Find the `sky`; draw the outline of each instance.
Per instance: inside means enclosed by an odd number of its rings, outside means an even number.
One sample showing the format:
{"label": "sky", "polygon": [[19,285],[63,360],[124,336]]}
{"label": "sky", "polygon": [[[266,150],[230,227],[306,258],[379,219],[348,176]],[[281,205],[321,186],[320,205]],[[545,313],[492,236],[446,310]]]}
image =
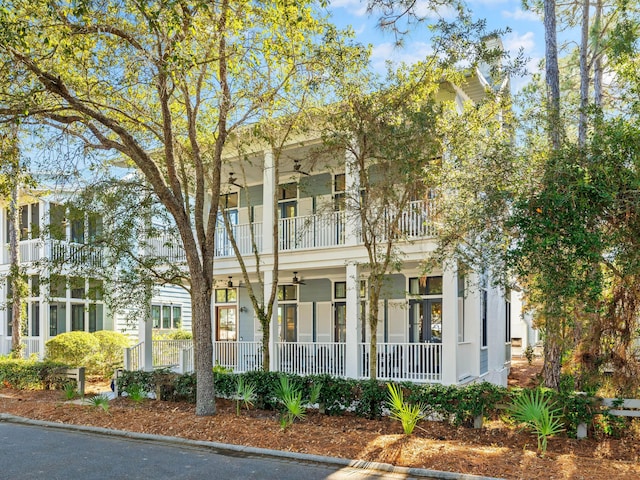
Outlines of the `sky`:
{"label": "sky", "polygon": [[[506,51],[515,55],[521,47],[528,60],[527,69],[530,74],[540,70],[540,62],[544,55],[544,29],[541,17],[530,11],[523,10],[521,0],[467,0],[467,4],[476,19],[486,19],[488,30],[510,28],[510,32],[504,34],[501,38]],[[351,25],[356,34],[357,41],[373,45],[372,61],[377,70],[382,71],[386,60],[394,59],[411,62],[424,57],[429,50],[429,44],[424,31],[414,31],[406,38],[402,50],[395,47],[395,39],[392,33],[381,31],[376,25],[376,16],[367,14],[365,0],[330,0],[334,23],[340,26]],[[528,78],[511,78],[512,91],[519,91],[526,82]]]}

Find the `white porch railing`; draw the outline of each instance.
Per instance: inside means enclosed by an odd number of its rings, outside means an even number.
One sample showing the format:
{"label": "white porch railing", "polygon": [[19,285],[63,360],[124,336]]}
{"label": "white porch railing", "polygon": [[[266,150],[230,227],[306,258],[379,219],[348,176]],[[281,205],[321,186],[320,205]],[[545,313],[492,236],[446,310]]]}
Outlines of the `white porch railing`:
{"label": "white porch railing", "polygon": [[[440,382],[442,377],[442,345],[435,343],[378,343],[377,348],[377,375],[379,379],[404,381],[431,382]],[[359,378],[369,378],[369,365],[370,345],[361,343],[359,347],[360,371]]]}
{"label": "white porch railing", "polygon": [[166,339],[162,340],[152,340],[153,367],[177,367],[180,363],[181,352],[183,349],[193,347],[193,341],[188,339],[184,340],[176,340]]}
{"label": "white porch railing", "polygon": [[[258,252],[262,252],[262,223],[256,222],[257,223],[238,224],[232,226],[232,231],[239,250],[242,255],[249,255],[253,253],[253,248],[251,234],[251,228],[253,228],[255,242]],[[219,225],[216,230],[215,245],[215,257],[230,257],[235,255],[232,244],[227,233],[224,225]]]}
{"label": "white porch railing", "polygon": [[289,373],[293,373],[301,375],[320,374],[328,374],[336,376],[345,376],[345,358],[346,344],[342,342],[327,342],[323,343],[305,342],[278,342],[276,345],[275,358],[276,370]]}
{"label": "white porch railing", "polygon": [[182,262],[186,260],[185,253],[180,240],[167,233],[164,233],[159,235],[152,237],[146,239],[146,254],[151,256],[158,257],[165,259],[171,263]]}
{"label": "white porch railing", "polygon": [[316,214],[312,215],[280,219],[279,231],[280,235],[279,248],[284,251],[289,250],[332,246],[345,244],[345,221],[344,212],[337,211],[326,214]]}
{"label": "white porch railing", "polygon": [[215,341],[213,344],[213,358],[214,364],[231,369],[237,373],[262,369],[262,353],[261,342],[231,341]]}
{"label": "white porch railing", "polygon": [[419,238],[432,237],[436,235],[436,227],[435,223],[436,205],[435,200],[428,200],[426,201],[416,201],[410,202],[407,209],[401,215],[398,226],[401,233],[409,238]]}
{"label": "white porch railing", "polygon": [[[27,358],[35,354],[41,360],[44,356],[44,352],[41,351],[40,346],[40,337],[23,337],[21,342],[23,346],[23,358]],[[11,337],[4,337],[0,346],[0,355],[7,355],[11,353],[12,341]]]}
{"label": "white porch railing", "polygon": [[103,267],[103,249],[101,248],[89,245],[56,240],[49,240],[47,243],[47,258],[57,262],[81,264],[96,268]]}
{"label": "white porch railing", "polygon": [[141,370],[144,364],[144,342],[140,342],[132,347],[124,349],[124,370],[134,371]]}

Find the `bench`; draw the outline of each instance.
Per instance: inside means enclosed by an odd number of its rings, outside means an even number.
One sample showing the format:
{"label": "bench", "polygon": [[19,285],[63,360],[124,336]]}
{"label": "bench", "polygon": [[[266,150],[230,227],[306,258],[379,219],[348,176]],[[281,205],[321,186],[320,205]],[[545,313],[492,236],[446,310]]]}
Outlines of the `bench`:
{"label": "bench", "polygon": [[631,417],[640,417],[640,399],[622,399],[602,398],[602,405],[608,408],[608,413],[612,415]]}
{"label": "bench", "polygon": [[68,380],[75,380],[76,384],[76,389],[78,393],[82,396],[84,396],[85,390],[85,367],[80,367],[76,368],[63,368],[55,369],[51,374],[51,378],[48,383],[51,383],[51,380],[57,378]]}

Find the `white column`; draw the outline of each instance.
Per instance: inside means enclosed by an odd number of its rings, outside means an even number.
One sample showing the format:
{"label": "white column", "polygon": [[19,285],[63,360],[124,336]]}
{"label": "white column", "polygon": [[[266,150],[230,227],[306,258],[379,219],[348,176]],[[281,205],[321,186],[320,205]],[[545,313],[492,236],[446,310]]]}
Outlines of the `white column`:
{"label": "white column", "polygon": [[270,254],[274,252],[273,237],[273,229],[274,221],[279,221],[274,216],[274,198],[277,181],[275,177],[274,160],[274,156],[272,150],[266,150],[264,154],[263,183],[263,206],[262,213],[263,237],[262,250],[263,254]]}
{"label": "white column", "polygon": [[348,378],[357,378],[358,374],[358,347],[360,332],[360,325],[361,313],[359,267],[356,262],[349,262],[346,268],[346,336],[345,373]]}
{"label": "white column", "polygon": [[361,225],[359,212],[360,190],[360,180],[359,169],[357,164],[357,160],[351,151],[347,151],[345,158],[345,186],[346,190],[345,195],[345,221],[346,225],[345,232],[345,245],[357,245],[358,241],[358,237],[357,232],[361,230]]}
{"label": "white column", "polygon": [[153,371],[153,339],[152,341],[153,324],[150,313],[151,307],[150,305],[145,305],[145,318],[138,323],[139,328],[138,337],[139,342],[143,342],[143,359],[142,370],[147,371]]}
{"label": "white column", "polygon": [[441,367],[442,383],[446,385],[452,384],[456,384],[458,380],[457,369],[458,322],[458,284],[457,265],[444,264],[443,269],[442,324],[442,360]]}
{"label": "white column", "polygon": [[[277,350],[277,342],[279,342],[278,333],[278,301],[276,296],[273,306],[273,311],[269,326],[269,331],[270,335],[269,340],[269,348],[270,358],[269,371],[275,371],[277,364],[276,360]],[[263,297],[265,304],[270,295],[274,279],[272,269],[268,269],[264,271],[264,288]]]}

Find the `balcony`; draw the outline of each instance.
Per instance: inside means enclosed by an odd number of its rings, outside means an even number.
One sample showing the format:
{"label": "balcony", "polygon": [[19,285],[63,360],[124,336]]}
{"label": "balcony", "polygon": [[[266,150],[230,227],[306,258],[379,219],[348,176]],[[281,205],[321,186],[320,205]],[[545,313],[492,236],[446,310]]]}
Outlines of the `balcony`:
{"label": "balcony", "polygon": [[[103,257],[104,253],[102,248],[89,245],[56,240],[29,239],[19,242],[20,260],[21,264],[43,261],[49,261],[60,263],[79,265],[94,268],[99,268],[103,266]],[[10,264],[10,255],[9,246],[7,243],[2,253],[2,264]]]}
{"label": "balcony", "polygon": [[[339,211],[279,219],[279,250],[284,252],[307,249],[337,247],[345,244],[348,227],[345,212]],[[411,202],[401,216],[398,223],[397,232],[398,237],[410,240],[429,238],[436,235],[435,216],[435,200]],[[168,233],[146,240],[147,254],[165,259],[172,263],[185,262],[185,254],[177,239]],[[251,232],[252,228],[258,254],[263,252],[263,234],[271,234],[265,231],[262,223],[257,222],[252,224],[236,224],[231,227],[241,255],[250,255],[254,253]],[[215,246],[215,256],[221,258],[234,256],[233,247],[225,228],[222,224],[216,229]],[[359,235],[356,242],[361,243]]]}

